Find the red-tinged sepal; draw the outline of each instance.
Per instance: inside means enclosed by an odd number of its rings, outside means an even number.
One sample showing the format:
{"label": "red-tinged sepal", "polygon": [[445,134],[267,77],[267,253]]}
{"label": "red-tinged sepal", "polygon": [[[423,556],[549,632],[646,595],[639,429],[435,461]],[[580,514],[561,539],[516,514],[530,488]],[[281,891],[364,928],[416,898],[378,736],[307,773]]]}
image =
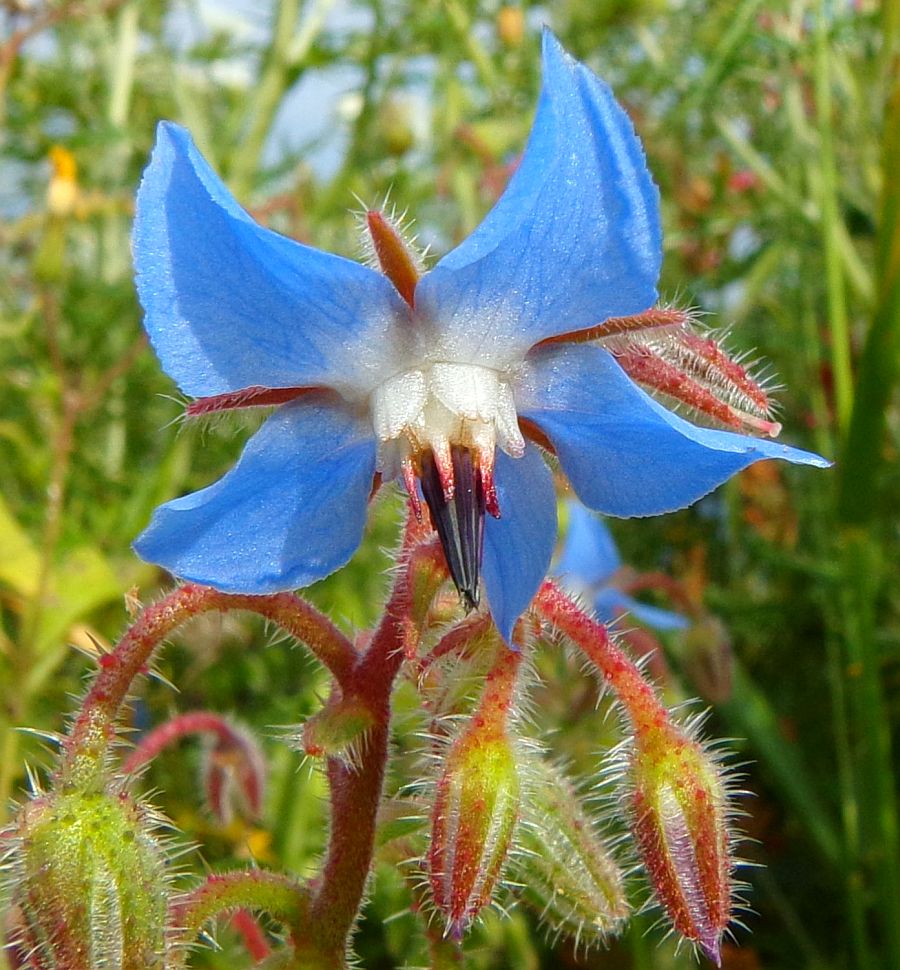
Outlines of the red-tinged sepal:
{"label": "red-tinged sepal", "polygon": [[[651,392],[661,395],[666,401],[688,409],[692,417],[743,433],[777,437],[782,426],[772,419],[773,405],[765,380],[756,376],[738,359],[729,354],[715,336],[697,331],[695,316],[688,311],[666,308],[654,308],[636,316],[611,319],[587,334],[607,348],[633,380]],[[570,339],[585,339],[586,334],[579,334]]]}
{"label": "red-tinged sepal", "polygon": [[732,390],[727,381],[719,375],[717,384],[707,386],[686,366],[671,362],[655,348],[644,345],[633,345],[615,354],[621,366],[636,382],[688,408],[697,416],[703,416],[717,424],[738,431],[777,437],[781,430],[781,424],[768,419],[766,415],[744,410],[729,403]]}
{"label": "red-tinged sepal", "polygon": [[649,730],[635,739],[629,771],[631,786],[628,798],[628,812],[635,841],[655,895],[677,932],[698,946],[715,965],[720,965],[721,940],[733,913],[733,837],[729,822],[729,787],[721,766],[700,743],[670,724],[660,731]]}
{"label": "red-tinged sepal", "polygon": [[365,748],[366,737],[374,725],[376,719],[370,707],[358,697],[349,696],[331,700],[304,724],[300,740],[300,747],[306,755],[313,757],[337,757],[352,766],[357,766]]}
{"label": "red-tinged sepal", "polygon": [[488,676],[478,707],[463,731],[450,745],[436,790],[432,813],[432,832],[427,864],[434,905],[444,918],[447,934],[459,940],[482,908],[490,902],[505,862],[519,815],[520,789],[516,752],[507,728],[512,706],[521,655],[502,646],[500,655]]}
{"label": "red-tinged sepal", "polygon": [[402,216],[398,217],[395,213],[388,214],[381,210],[368,209],[360,220],[364,227],[363,243],[368,263],[382,272],[394,285],[400,295],[410,307],[414,307],[415,289],[423,271],[422,256],[415,247],[415,238],[406,238]]}
{"label": "red-tinged sepal", "polygon": [[428,862],[429,879],[435,906],[445,919],[447,934],[460,939],[482,908],[490,902],[510,846],[519,811],[519,783],[513,746],[506,732],[484,736],[473,724],[452,746],[437,788],[432,817],[432,834]]}
{"label": "red-tinged sepal", "polygon": [[226,411],[258,407],[275,407],[289,402],[316,389],[311,387],[297,387],[275,388],[260,386],[250,386],[239,390],[193,400],[187,405],[185,413],[188,418],[201,417]]}

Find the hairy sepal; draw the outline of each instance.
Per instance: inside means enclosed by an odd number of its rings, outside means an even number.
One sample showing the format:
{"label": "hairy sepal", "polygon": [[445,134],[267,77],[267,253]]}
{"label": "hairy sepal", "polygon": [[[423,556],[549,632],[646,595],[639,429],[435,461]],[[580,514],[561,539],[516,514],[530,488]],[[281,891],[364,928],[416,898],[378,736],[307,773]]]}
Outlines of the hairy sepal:
{"label": "hairy sepal", "polygon": [[353,767],[357,765],[365,747],[366,736],[375,724],[375,717],[369,705],[357,697],[350,696],[343,698],[330,700],[321,711],[311,717],[303,726],[299,745],[306,755],[313,757],[337,757]]}
{"label": "hairy sepal", "polygon": [[505,732],[482,733],[474,723],[451,747],[437,788],[432,814],[431,848],[428,854],[428,871],[434,905],[445,919],[447,934],[458,940],[484,906],[490,902],[509,850],[519,811],[520,786],[513,745]]}
{"label": "hairy sepal", "polygon": [[22,922],[15,932],[19,949],[36,970],[95,970],[104,966],[126,970],[151,970],[166,965],[166,919],[169,885],[163,849],[155,833],[159,823],[151,811],[124,792],[72,790],[40,796],[24,805],[11,831],[8,853],[12,879],[11,898]]}
{"label": "hairy sepal", "polygon": [[625,893],[624,876],[607,839],[603,838],[596,822],[585,808],[565,774],[559,767],[533,754],[523,761],[524,797],[521,823],[516,835],[517,851],[512,856],[508,875],[512,881],[520,884],[522,897],[534,906],[553,935],[572,938],[585,948],[601,945],[624,928],[630,909]]}
{"label": "hairy sepal", "polygon": [[711,961],[719,965],[721,940],[731,918],[733,901],[734,838],[730,828],[729,787],[718,759],[688,733],[671,726],[659,735],[637,736],[631,749],[627,774],[630,784],[626,799],[629,819],[635,842],[654,893],[677,933],[697,945]]}

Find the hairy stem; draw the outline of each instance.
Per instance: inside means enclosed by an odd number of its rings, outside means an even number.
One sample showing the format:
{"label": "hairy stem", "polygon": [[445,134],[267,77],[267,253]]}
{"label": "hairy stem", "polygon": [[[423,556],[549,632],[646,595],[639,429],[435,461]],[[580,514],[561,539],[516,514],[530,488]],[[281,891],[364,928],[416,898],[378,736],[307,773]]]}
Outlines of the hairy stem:
{"label": "hairy stem", "polygon": [[320,950],[331,955],[337,967],[343,965],[346,942],[359,908],[372,859],[377,811],[380,800],[388,749],[391,686],[404,658],[403,644],[408,595],[406,570],[402,571],[395,587],[382,622],[352,677],[352,692],[367,704],[375,721],[368,734],[364,757],[356,771],[339,758],[329,758],[327,770],[331,803],[331,830],[328,849],[318,888],[311,907],[310,934]]}
{"label": "hairy stem", "polygon": [[303,941],[323,965],[335,968],[344,966],[347,942],[361,903],[373,856],[377,812],[380,801],[388,752],[391,689],[405,656],[405,645],[411,615],[414,608],[413,595],[417,582],[414,572],[421,559],[415,555],[415,547],[422,540],[423,528],[409,514],[398,574],[381,622],[343,688],[367,705],[373,718],[373,726],[368,733],[364,754],[358,767],[351,767],[339,758],[329,758],[327,767],[331,806],[331,831],[325,861],[311,906],[308,936]]}
{"label": "hairy stem", "polygon": [[84,702],[68,738],[64,742],[62,760],[57,776],[59,785],[91,786],[102,782],[104,761],[114,734],[115,720],[134,678],[143,670],[162,641],[187,620],[209,611],[248,610],[272,620],[293,636],[307,644],[340,682],[347,677],[356,654],[350,642],[321,614],[298,597],[288,593],[260,596],[228,594],[193,584],[185,584],[143,611],[112,652],[101,657],[101,668]]}
{"label": "hairy stem", "polygon": [[175,935],[174,944],[183,944],[172,948],[175,955],[171,970],[177,970],[186,965],[185,961],[189,951],[183,946],[194,941],[207,921],[221,914],[238,912],[248,909],[267,913],[284,924],[295,937],[305,924],[309,896],[305,889],[289,877],[271,872],[253,869],[211,875],[197,888],[171,903],[168,923]]}
{"label": "hairy stem", "polygon": [[231,921],[231,926],[240,936],[244,946],[251,958],[258,962],[270,955],[271,949],[263,931],[250,911],[242,908],[237,910],[233,915]]}
{"label": "hairy stem", "polygon": [[575,643],[598,669],[620,702],[638,737],[645,738],[673,732],[674,726],[651,685],[645,681],[637,667],[613,641],[605,626],[587,616],[555,583],[545,580],[536,597],[533,605],[542,616]]}
{"label": "hairy stem", "polygon": [[220,744],[237,744],[240,740],[231,724],[221,715],[207,711],[193,711],[176,716],[143,736],[137,746],[123,763],[122,770],[127,774],[132,773],[145,764],[152,760],[164,749],[187,735],[201,733],[213,735]]}

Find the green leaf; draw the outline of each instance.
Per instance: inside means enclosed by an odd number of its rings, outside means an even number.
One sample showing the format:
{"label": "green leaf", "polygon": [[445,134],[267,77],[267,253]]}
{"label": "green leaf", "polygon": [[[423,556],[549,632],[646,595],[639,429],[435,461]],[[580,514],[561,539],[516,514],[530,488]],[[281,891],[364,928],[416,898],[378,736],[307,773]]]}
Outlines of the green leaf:
{"label": "green leaf", "polygon": [[40,616],[36,641],[36,662],[29,671],[25,688],[29,692],[37,688],[61,663],[68,649],[67,634],[73,625],[99,607],[115,601],[122,595],[121,583],[105,558],[94,548],[82,547],[73,551],[52,574],[50,585]]}
{"label": "green leaf", "polygon": [[40,557],[29,537],[13,516],[5,502],[0,496],[0,583],[10,587],[17,593],[26,597],[34,596],[37,589],[40,566]]}

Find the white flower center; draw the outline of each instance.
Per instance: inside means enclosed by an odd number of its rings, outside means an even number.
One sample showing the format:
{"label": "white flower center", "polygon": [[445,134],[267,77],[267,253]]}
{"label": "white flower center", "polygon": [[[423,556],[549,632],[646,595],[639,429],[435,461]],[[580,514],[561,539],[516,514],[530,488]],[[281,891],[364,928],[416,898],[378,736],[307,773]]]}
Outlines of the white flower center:
{"label": "white flower center", "polygon": [[511,387],[498,371],[477,365],[439,362],[422,369],[414,369],[396,375],[373,390],[370,400],[374,430],[379,443],[379,466],[384,474],[392,477],[399,472],[398,462],[431,449],[436,455],[446,454],[452,445],[463,446],[490,461],[497,446],[512,457],[522,457],[525,445],[520,431]]}

